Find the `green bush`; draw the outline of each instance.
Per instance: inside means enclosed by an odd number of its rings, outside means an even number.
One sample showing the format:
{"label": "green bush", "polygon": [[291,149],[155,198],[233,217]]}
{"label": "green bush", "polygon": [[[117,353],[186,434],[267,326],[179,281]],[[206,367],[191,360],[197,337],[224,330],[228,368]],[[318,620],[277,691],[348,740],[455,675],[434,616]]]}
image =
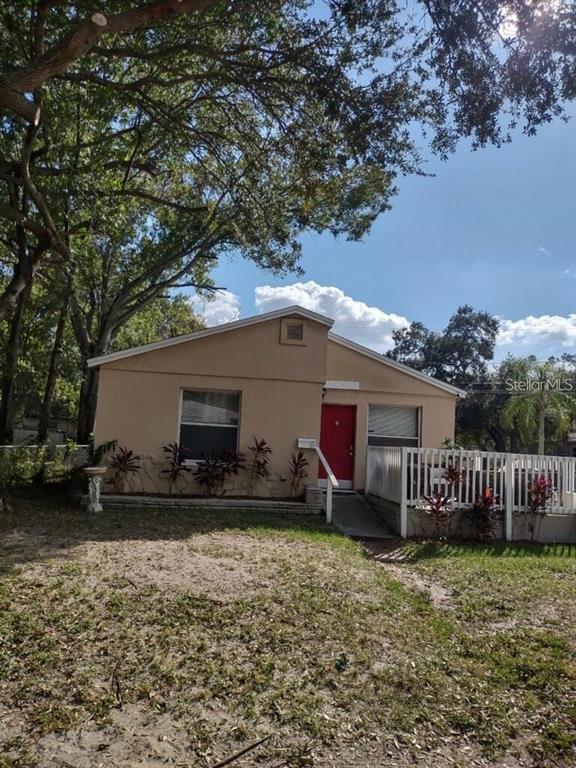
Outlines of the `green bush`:
{"label": "green bush", "polygon": [[70,443],[64,446],[0,446],[0,498],[12,490],[30,485],[34,483],[39,484],[57,483],[66,480],[74,468],[74,458],[77,450],[75,444]]}

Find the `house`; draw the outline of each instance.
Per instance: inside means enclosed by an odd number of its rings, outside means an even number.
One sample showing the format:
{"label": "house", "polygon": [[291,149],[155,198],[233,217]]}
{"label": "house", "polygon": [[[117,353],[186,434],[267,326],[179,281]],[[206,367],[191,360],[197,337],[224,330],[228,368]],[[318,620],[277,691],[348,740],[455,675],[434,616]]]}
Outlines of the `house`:
{"label": "house", "polygon": [[146,467],[138,479],[138,489],[150,492],[166,491],[160,472],[164,461],[163,446],[174,441],[186,449],[187,460],[192,463],[208,455],[230,449],[246,450],[255,437],[266,440],[273,450],[270,463],[272,473],[260,495],[288,496],[289,490],[289,460],[301,445],[309,462],[307,483],[323,482],[325,476],[314,447],[319,445],[342,488],[363,489],[365,484],[367,445],[439,447],[444,440],[454,438],[455,408],[461,390],[416,371],[331,332],[333,320],[298,306],[291,307],[89,360],[89,366],[100,368],[95,433],[96,445],[112,440],[146,458]]}

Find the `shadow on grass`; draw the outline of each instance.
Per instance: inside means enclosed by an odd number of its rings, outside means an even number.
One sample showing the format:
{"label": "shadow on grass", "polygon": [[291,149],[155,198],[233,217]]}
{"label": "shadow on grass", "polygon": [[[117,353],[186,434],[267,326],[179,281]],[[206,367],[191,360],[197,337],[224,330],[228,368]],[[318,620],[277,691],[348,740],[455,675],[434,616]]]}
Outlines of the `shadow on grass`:
{"label": "shadow on grass", "polygon": [[145,508],[141,510],[104,511],[97,515],[89,515],[56,489],[47,488],[14,495],[10,498],[9,509],[0,514],[0,573],[9,571],[18,564],[56,558],[71,558],[73,546],[89,541],[184,540],[196,535],[230,531],[252,532],[256,535],[267,534],[281,534],[288,538],[329,543],[333,546],[351,546],[349,540],[319,516],[292,515],[275,513],[266,509],[250,512],[242,510],[217,510],[206,508],[191,510]]}
{"label": "shadow on grass", "polygon": [[500,541],[485,543],[456,543],[427,541],[406,543],[402,548],[404,555],[413,562],[446,558],[487,557],[509,558],[544,557],[576,558],[576,545],[570,544],[543,544],[528,542],[521,542],[509,543]]}

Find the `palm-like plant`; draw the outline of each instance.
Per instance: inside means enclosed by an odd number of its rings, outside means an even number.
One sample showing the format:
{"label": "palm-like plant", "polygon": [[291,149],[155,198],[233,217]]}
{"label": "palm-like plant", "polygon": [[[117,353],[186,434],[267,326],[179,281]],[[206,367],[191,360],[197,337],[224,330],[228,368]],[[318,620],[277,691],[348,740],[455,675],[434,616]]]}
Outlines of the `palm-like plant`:
{"label": "palm-like plant", "polygon": [[[524,442],[528,443],[538,439],[538,454],[545,454],[546,439],[559,436],[567,431],[576,415],[576,398],[568,391],[563,390],[563,383],[567,378],[566,372],[552,360],[541,364],[534,358],[527,358],[518,372],[519,380],[525,382],[525,388],[514,393],[503,408],[503,425],[509,429],[516,429]],[[547,435],[547,424],[551,429]]]}

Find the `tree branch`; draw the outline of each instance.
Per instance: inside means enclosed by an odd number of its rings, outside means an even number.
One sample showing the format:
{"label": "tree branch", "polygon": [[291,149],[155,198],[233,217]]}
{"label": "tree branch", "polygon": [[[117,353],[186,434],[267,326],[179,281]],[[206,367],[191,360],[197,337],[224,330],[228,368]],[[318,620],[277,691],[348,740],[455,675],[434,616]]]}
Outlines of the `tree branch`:
{"label": "tree branch", "polygon": [[119,190],[93,190],[97,195],[112,195],[134,197],[148,200],[159,205],[169,207],[187,214],[193,215],[207,211],[208,206],[189,206],[173,201],[168,200],[142,190],[121,189]]}
{"label": "tree branch", "polygon": [[89,18],[76,23],[68,34],[63,37],[55,46],[36,57],[34,61],[27,66],[8,73],[0,74],[0,110],[12,112],[30,122],[36,124],[40,121],[40,110],[38,105],[27,99],[25,94],[38,90],[49,78],[66,71],[69,66],[89,53],[99,39],[108,36],[121,36],[165,20],[197,12],[214,3],[217,0],[160,0],[133,10],[108,17],[102,13],[93,13]]}
{"label": "tree branch", "polygon": [[0,216],[18,224],[38,237],[50,241],[50,247],[55,250],[63,256],[67,257],[67,251],[60,242],[54,241],[52,234],[49,230],[37,222],[28,218],[20,211],[0,202]]}

